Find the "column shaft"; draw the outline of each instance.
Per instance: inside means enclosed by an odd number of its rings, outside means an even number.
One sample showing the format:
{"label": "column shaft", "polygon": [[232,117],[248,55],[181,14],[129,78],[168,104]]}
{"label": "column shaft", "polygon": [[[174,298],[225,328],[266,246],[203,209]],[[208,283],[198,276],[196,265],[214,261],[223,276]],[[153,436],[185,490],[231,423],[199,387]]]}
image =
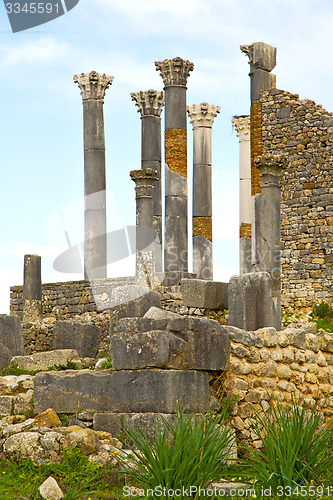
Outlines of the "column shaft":
{"label": "column shaft", "polygon": [[41,268],[41,257],[37,255],[24,255],[24,269],[23,292],[23,297],[24,301],[23,308],[23,321],[32,322],[40,320],[42,317],[42,291]]}
{"label": "column shaft", "polygon": [[250,149],[250,116],[237,116],[233,118],[232,122],[236,129],[237,134],[239,138],[239,177],[240,179],[239,190],[240,228],[240,274],[249,273],[252,269],[252,211],[251,188],[251,172]]}
{"label": "column shaft", "polygon": [[212,127],[215,116],[221,111],[219,106],[202,103],[187,107],[193,128],[193,195],[192,204],[193,208],[192,213],[193,271],[199,279],[213,280],[213,259],[212,236]]}
{"label": "column shaft", "polygon": [[154,186],[153,195],[153,226],[158,239],[154,246],[155,271],[162,272],[162,201],[161,178],[161,120],[160,116],[164,105],[164,92],[152,90],[131,93],[132,98],[136,103],[141,114],[141,169],[151,168],[157,172],[158,179]]}
{"label": "column shaft", "polygon": [[105,149],[104,126],[103,107],[105,92],[108,86],[112,84],[113,77],[99,74],[94,71],[88,74],[75,75],[74,80],[80,87],[83,100],[84,142],[84,193],[85,197],[84,236],[84,267],[85,279],[106,278],[107,274],[106,196],[105,163]]}
{"label": "column shaft", "polygon": [[256,158],[256,164],[261,173],[261,194],[255,206],[255,217],[256,229],[255,233],[256,243],[256,259],[258,271],[267,271],[271,276],[273,304],[274,323],[273,325],[277,330],[281,330],[281,245],[280,241],[281,223],[281,212],[280,208],[281,200],[281,178],[282,170],[286,165],[286,158],[283,156],[274,156],[270,154],[265,154]]}
{"label": "column shaft", "polygon": [[153,218],[153,191],[155,182],[159,179],[156,171],[148,168],[147,169],[135,170],[130,172],[131,179],[135,182],[136,200],[136,280],[138,284],[145,286],[151,289],[154,287],[154,241]]}
{"label": "column shaft", "polygon": [[160,71],[165,87],[165,219],[165,237],[164,241],[165,255],[164,265],[168,278],[177,282],[188,269],[188,235],[187,180],[187,133],[186,110],[186,84],[189,74],[193,69],[193,64],[180,58],[155,62],[156,69]]}

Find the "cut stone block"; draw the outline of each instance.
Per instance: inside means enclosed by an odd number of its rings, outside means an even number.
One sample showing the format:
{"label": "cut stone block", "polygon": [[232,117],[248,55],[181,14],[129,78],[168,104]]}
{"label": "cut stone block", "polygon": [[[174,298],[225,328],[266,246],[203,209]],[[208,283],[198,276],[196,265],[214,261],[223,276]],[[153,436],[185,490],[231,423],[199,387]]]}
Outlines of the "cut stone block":
{"label": "cut stone block", "polygon": [[93,325],[76,323],[69,321],[55,321],[53,328],[53,335],[52,348],[53,350],[60,349],[75,349],[80,357],[96,357],[99,348],[100,330],[97,326]]}
{"label": "cut stone block", "polygon": [[13,356],[12,352],[8,349],[9,348],[1,343],[0,344],[0,367],[3,367],[8,366]]}
{"label": "cut stone block", "polygon": [[0,316],[0,342],[9,349],[13,356],[20,355],[24,355],[24,345],[22,332],[21,319],[17,316],[10,316],[2,314]]}
{"label": "cut stone block", "polygon": [[15,397],[13,396],[0,396],[0,415],[2,416],[7,415],[11,415],[12,410]]}
{"label": "cut stone block", "polygon": [[62,372],[47,372],[36,375],[34,379],[34,389],[35,393],[34,402],[36,412],[41,412],[51,407],[57,412],[73,413],[77,412],[78,408],[82,411],[137,412],[157,412],[174,413],[177,409],[177,401],[182,401],[184,411],[191,412],[204,412],[209,410],[209,377],[207,373],[195,371],[161,370],[115,371],[92,372],[88,370],[73,371]]}
{"label": "cut stone block", "polygon": [[157,413],[153,413],[95,413],[93,423],[94,430],[98,431],[103,431],[111,433],[113,436],[118,437],[124,435],[124,430],[127,426],[133,429],[138,427],[143,431],[151,434],[160,415],[165,419],[172,424],[175,422],[176,414]]}
{"label": "cut stone block", "polygon": [[269,273],[265,272],[253,272],[231,277],[229,285],[229,325],[248,331],[255,330],[265,327],[275,327],[274,322],[272,293],[271,280]]}
{"label": "cut stone block", "polygon": [[120,318],[131,317],[142,317],[152,306],[159,308],[161,307],[161,295],[157,292],[151,291],[147,292],[147,288],[136,285],[125,285],[127,286],[118,287],[114,290],[112,299],[114,304],[116,304],[110,311],[110,335],[112,335]]}
{"label": "cut stone block", "polygon": [[117,332],[111,337],[110,352],[115,369],[136,369],[147,367],[182,369],[190,369],[210,371],[217,370],[225,370],[229,369],[230,347],[230,338],[227,329],[214,320],[185,317],[160,319],[140,318],[128,318],[120,320]]}
{"label": "cut stone block", "polygon": [[181,290],[183,295],[182,300],[183,304],[190,307],[195,307],[209,309],[228,309],[228,283],[196,279],[187,279],[185,278],[181,280]]}
{"label": "cut stone block", "polygon": [[144,314],[143,318],[156,319],[168,319],[177,318],[181,317],[181,315],[167,310],[156,307],[152,307]]}
{"label": "cut stone block", "polygon": [[32,354],[28,356],[16,356],[11,360],[20,368],[29,371],[42,370],[46,370],[51,367],[55,365],[66,365],[68,361],[73,360],[78,360],[79,358],[77,351],[73,349],[63,349],[61,350],[57,350],[46,352],[41,352]]}

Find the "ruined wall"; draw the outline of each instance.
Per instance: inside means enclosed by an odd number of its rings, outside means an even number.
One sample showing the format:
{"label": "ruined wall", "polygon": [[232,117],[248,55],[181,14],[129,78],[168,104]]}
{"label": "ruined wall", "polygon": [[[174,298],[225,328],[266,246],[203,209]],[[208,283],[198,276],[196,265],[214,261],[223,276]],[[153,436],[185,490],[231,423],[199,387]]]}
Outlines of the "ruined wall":
{"label": "ruined wall", "polygon": [[[105,280],[99,280],[98,285],[94,285],[93,290],[89,281],[77,281],[42,284],[42,304],[44,316],[51,314],[55,315],[58,320],[70,319],[77,315],[83,314],[89,312],[97,312],[97,306],[93,295],[98,295],[98,300],[104,301],[106,307],[112,288],[124,284],[133,283],[134,277],[123,277],[121,278],[112,278]],[[23,312],[23,286],[12,286],[10,289],[10,315],[18,315],[22,320]]]}
{"label": "ruined wall", "polygon": [[[239,440],[246,444],[254,444],[257,448],[261,448],[261,443],[250,428],[250,419],[254,414],[254,410],[267,412],[273,402],[280,401],[290,405],[293,399],[301,398],[310,406],[319,403],[323,408],[323,414],[326,420],[332,419],[333,413],[333,334],[325,333],[315,334],[307,333],[306,329],[300,329],[288,328],[281,332],[276,332],[275,328],[267,328],[252,332],[246,332],[233,327],[227,327],[231,340],[231,347],[230,368],[223,378],[224,395],[237,395],[238,401],[233,407],[231,423],[236,429]],[[314,324],[309,324],[308,329],[315,328]]]}
{"label": "ruined wall", "polygon": [[[252,148],[253,152],[262,150],[262,153],[283,154],[288,155],[288,166],[282,177],[282,218],[281,232],[282,254],[282,300],[284,306],[308,307],[323,301],[333,302],[333,169],[332,165],[333,143],[333,115],[311,100],[299,100],[299,96],[281,90],[273,89],[264,92],[255,110],[252,110],[252,125],[255,140]],[[261,146],[260,141],[259,128],[261,128]]]}

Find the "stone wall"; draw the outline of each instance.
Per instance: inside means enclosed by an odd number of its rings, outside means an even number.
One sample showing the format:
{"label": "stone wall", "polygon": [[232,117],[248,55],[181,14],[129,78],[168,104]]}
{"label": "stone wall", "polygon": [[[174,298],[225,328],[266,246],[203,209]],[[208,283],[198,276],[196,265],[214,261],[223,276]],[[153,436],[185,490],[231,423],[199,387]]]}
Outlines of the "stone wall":
{"label": "stone wall", "polygon": [[[323,300],[329,302],[333,302],[333,168],[332,164],[333,142],[333,115],[311,100],[300,100],[299,96],[281,90],[274,89],[264,92],[256,109],[251,111],[256,141],[252,148],[256,151],[262,149],[262,153],[283,154],[288,156],[288,166],[282,177],[282,221],[281,230],[282,252],[282,298],[284,306],[299,307],[310,307]],[[258,145],[258,127],[261,127],[262,146]],[[261,122],[257,115],[261,107]]]}
{"label": "stone wall", "polygon": [[[97,306],[93,295],[97,295],[99,300],[103,302],[107,305],[108,295],[114,287],[134,282],[134,277],[124,277],[120,278],[113,278],[105,280],[99,280],[92,290],[90,282],[85,280],[43,284],[42,289],[42,307],[44,316],[54,314],[58,320],[70,319],[77,315],[80,315],[89,312],[97,312]],[[10,315],[18,315],[22,320],[23,312],[23,286],[12,286],[10,289]]]}
{"label": "stone wall", "polygon": [[[310,330],[315,331],[315,324],[310,323],[303,329],[288,328],[279,333],[273,328],[260,329],[255,332],[248,332],[232,327],[226,327],[231,336],[231,346],[230,369],[224,374],[220,381],[220,386],[224,392],[223,396],[237,396],[238,401],[232,408],[232,424],[237,431],[238,439],[245,444],[253,443],[256,447],[261,448],[261,443],[250,428],[250,418],[254,413],[254,409],[260,412],[266,412],[272,403],[279,401],[290,405],[293,400],[303,399],[311,408],[316,402],[322,406],[325,419],[331,419],[333,415],[333,334],[323,332],[318,334],[309,333]],[[218,379],[212,382],[214,389],[218,390]]]}

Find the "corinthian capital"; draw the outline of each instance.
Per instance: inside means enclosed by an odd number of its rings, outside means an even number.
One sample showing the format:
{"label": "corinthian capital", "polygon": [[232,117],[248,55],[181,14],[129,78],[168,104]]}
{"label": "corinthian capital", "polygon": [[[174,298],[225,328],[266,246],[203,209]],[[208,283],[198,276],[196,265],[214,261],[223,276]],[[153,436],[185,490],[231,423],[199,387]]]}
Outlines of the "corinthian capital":
{"label": "corinthian capital", "polygon": [[194,67],[193,63],[187,60],[184,60],[179,57],[172,59],[166,59],[163,61],[159,61],[155,62],[156,70],[161,72],[161,76],[163,80],[165,87],[172,86],[186,86],[187,80],[189,76],[190,71],[193,71]]}
{"label": "corinthian capital", "polygon": [[107,88],[112,84],[114,77],[112,76],[108,76],[105,74],[100,74],[95,71],[88,73],[83,73],[79,75],[74,75],[74,82],[78,83],[83,101],[103,101],[105,94]]}
{"label": "corinthian capital", "polygon": [[194,129],[201,127],[212,128],[213,123],[215,118],[220,111],[220,106],[217,106],[205,102],[198,104],[194,104],[190,106],[187,106],[187,111],[190,117],[190,121],[192,124]]}
{"label": "corinthian capital", "polygon": [[241,116],[234,116],[232,120],[232,123],[236,130],[237,136],[239,137],[240,141],[243,141],[250,140],[250,116],[248,115],[245,115]]}
{"label": "corinthian capital", "polygon": [[249,58],[249,62],[251,70],[256,69],[261,69],[266,71],[271,72],[276,65],[276,54],[277,50],[276,48],[262,42],[258,42],[248,45],[241,45],[240,47],[241,51],[245,53]]}
{"label": "corinthian capital", "polygon": [[280,182],[283,168],[284,169],[287,167],[288,163],[286,156],[282,155],[273,155],[269,153],[265,153],[255,158],[254,162],[256,167],[260,169],[261,175],[261,187],[270,186],[280,186]]}
{"label": "corinthian capital", "polygon": [[160,117],[164,103],[164,92],[150,89],[151,90],[130,93],[133,101],[134,101],[138,107],[138,112],[140,112],[142,117],[147,116],[155,116]]}

